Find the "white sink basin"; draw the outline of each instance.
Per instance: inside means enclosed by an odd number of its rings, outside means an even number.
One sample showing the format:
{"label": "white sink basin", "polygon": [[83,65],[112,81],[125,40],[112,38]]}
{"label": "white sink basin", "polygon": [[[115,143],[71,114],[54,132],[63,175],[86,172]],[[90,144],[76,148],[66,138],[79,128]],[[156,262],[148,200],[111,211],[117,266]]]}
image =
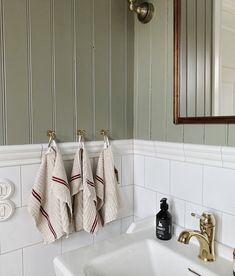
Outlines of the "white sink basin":
{"label": "white sink basin", "polygon": [[146,227],[145,223],[143,229],[127,234],[122,235],[117,238],[73,251],[66,253],[62,256],[55,258],[54,263],[56,272],[56,276],[142,276],[185,276],[189,275],[212,276],[232,276],[232,262],[218,256],[216,262],[210,263],[203,263],[197,256],[199,248],[193,244],[185,245],[181,244],[174,238],[170,241],[160,241],[155,238],[154,233],[154,227]]}

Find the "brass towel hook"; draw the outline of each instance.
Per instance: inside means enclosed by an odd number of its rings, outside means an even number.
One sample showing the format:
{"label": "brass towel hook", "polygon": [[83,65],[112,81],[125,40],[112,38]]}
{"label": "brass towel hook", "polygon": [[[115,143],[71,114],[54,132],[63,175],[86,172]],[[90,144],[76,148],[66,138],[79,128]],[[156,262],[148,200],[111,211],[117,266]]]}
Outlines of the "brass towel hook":
{"label": "brass towel hook", "polygon": [[50,140],[55,140],[56,136],[55,130],[49,129],[47,131],[47,136],[48,136]]}
{"label": "brass towel hook", "polygon": [[56,140],[56,135],[55,130],[49,129],[47,131],[47,135],[49,138],[48,148],[50,148],[50,147],[52,143],[52,142]]}
{"label": "brass towel hook", "polygon": [[100,132],[101,135],[105,137],[106,136],[108,136],[109,132],[109,130],[103,129],[101,129]]}
{"label": "brass towel hook", "polygon": [[77,135],[80,136],[84,137],[86,133],[86,131],[82,129],[78,129],[77,131]]}

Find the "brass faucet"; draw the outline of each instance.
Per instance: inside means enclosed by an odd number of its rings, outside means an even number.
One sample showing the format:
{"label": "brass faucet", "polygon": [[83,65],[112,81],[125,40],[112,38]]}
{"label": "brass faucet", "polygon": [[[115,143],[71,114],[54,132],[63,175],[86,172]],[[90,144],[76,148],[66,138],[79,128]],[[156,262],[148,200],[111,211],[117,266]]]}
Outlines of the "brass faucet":
{"label": "brass faucet", "polygon": [[214,215],[210,213],[203,212],[202,216],[197,216],[196,214],[192,213],[191,215],[195,217],[199,217],[200,219],[200,231],[194,230],[185,230],[181,232],[178,238],[178,241],[185,244],[188,244],[191,238],[194,237],[199,241],[200,247],[199,258],[206,262],[211,262],[215,261],[214,239],[215,235],[215,225],[216,223]]}

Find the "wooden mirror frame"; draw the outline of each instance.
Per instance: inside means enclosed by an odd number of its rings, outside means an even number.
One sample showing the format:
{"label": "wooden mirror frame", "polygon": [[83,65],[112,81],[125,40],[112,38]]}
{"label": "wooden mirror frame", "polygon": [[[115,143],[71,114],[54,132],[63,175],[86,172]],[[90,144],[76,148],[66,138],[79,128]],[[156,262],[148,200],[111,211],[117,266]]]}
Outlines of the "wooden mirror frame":
{"label": "wooden mirror frame", "polygon": [[210,124],[218,124],[235,123],[235,116],[216,116],[194,117],[180,117],[180,27],[181,13],[180,15],[181,7],[181,0],[174,0],[174,72],[173,95],[173,113],[174,119],[173,117],[174,124],[201,124],[205,123]]}

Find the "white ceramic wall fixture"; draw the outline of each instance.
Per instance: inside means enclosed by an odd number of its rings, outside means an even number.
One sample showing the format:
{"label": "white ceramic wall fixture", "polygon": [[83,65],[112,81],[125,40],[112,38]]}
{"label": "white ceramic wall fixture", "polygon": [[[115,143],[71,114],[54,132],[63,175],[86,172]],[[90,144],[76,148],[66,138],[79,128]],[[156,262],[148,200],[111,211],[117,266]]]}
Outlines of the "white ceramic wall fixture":
{"label": "white ceramic wall fixture", "polygon": [[15,206],[14,203],[9,199],[13,196],[14,192],[14,184],[8,179],[1,178],[0,181],[0,222],[3,222],[9,219],[13,214],[15,209]]}

